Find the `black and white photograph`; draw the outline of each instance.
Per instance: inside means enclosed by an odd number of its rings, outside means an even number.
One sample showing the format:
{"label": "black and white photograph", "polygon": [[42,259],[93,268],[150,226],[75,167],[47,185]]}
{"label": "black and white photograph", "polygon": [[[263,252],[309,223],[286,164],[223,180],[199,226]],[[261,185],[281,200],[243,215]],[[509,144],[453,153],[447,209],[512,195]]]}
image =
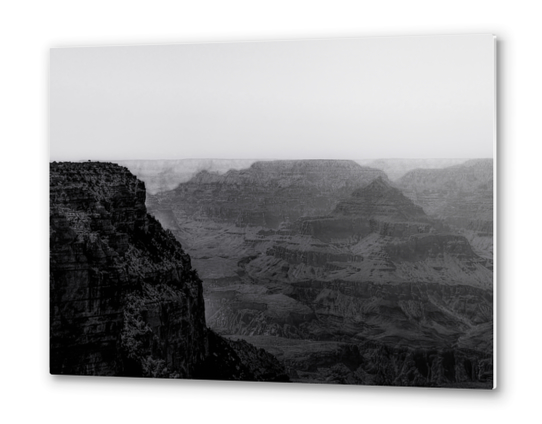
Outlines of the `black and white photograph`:
{"label": "black and white photograph", "polygon": [[265,41],[52,48],[50,54],[49,261],[50,374],[59,375],[132,377],[311,384],[472,389],[493,389],[496,385],[496,281],[495,277],[496,187],[496,42],[493,34],[368,37]]}

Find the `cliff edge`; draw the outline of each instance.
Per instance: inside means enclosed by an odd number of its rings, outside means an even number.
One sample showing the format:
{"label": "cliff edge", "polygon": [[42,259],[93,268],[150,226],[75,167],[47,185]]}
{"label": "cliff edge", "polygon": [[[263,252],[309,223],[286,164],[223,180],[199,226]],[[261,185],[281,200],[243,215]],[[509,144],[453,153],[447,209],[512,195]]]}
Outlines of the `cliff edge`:
{"label": "cliff edge", "polygon": [[111,163],[50,163],[50,373],[55,374],[186,378],[202,378],[236,380],[288,381],[283,367],[273,356],[248,344],[224,339],[207,330],[201,280],[191,265],[191,260],[170,232],[163,229],[160,223],[147,213],[145,185],[125,168]]}

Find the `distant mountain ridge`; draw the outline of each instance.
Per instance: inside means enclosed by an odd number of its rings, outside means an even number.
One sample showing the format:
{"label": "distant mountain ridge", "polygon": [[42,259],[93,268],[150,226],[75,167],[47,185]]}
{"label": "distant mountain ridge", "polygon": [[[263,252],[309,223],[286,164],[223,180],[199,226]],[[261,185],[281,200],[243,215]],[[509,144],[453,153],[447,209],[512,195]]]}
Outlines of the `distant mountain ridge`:
{"label": "distant mountain ridge", "polygon": [[470,159],[452,158],[426,158],[414,159],[386,158],[381,159],[359,160],[355,161],[362,165],[380,169],[384,171],[392,181],[394,181],[400,178],[410,171],[416,169],[438,169],[461,164]]}
{"label": "distant mountain ridge", "polygon": [[366,183],[373,178],[379,177],[387,179],[386,175],[380,171],[369,167],[365,167],[348,160],[283,160],[279,161],[260,161],[253,163],[250,167],[239,170],[230,170],[223,174],[215,173],[204,170],[194,176],[192,181],[187,182],[196,184],[207,183],[217,183],[239,185],[255,185],[268,187],[285,188],[291,186],[298,186],[317,187],[327,191],[348,187],[355,187]]}
{"label": "distant mountain ridge", "polygon": [[174,204],[178,210],[183,209],[189,215],[199,214],[224,222],[231,222],[239,226],[254,225],[276,228],[283,222],[292,222],[302,216],[326,213],[333,209],[338,199],[349,194],[355,189],[368,183],[378,177],[388,179],[382,171],[361,166],[352,161],[308,160],[304,161],[280,161],[256,162],[246,169],[229,171],[224,174],[219,174],[202,171],[170,192],[159,193],[149,198],[150,205],[157,210],[167,209]]}
{"label": "distant mountain ridge", "polygon": [[409,171],[397,181],[398,185],[418,192],[426,190],[445,190],[449,192],[459,192],[464,191],[471,192],[481,190],[488,191],[492,191],[493,187],[493,159],[473,159],[462,164],[438,169],[417,169]]}
{"label": "distant mountain ridge", "polygon": [[411,171],[395,182],[398,187],[430,216],[452,227],[466,235],[479,253],[489,258],[493,256],[493,226],[494,200],[493,196],[494,182],[493,178],[494,164],[492,159],[477,159],[468,161],[463,164],[440,169],[419,169]]}
{"label": "distant mountain ridge", "polygon": [[189,180],[200,171],[206,171],[219,174],[224,173],[231,169],[242,169],[248,167],[257,160],[251,159],[182,159],[178,160],[134,160],[116,161],[119,165],[127,167],[130,171],[140,179],[145,182],[148,194],[155,194],[159,192],[172,190],[180,184]]}
{"label": "distant mountain ridge", "polygon": [[[128,160],[116,161],[116,163],[126,167],[146,184],[147,192],[151,194],[172,190],[180,184],[188,181],[200,172],[205,171],[211,174],[223,174],[230,170],[240,170],[248,168],[254,163],[270,162],[274,160],[247,159],[173,159],[171,160]],[[420,168],[429,169],[442,168],[463,163],[468,159],[374,159],[369,160],[354,160],[354,162],[362,166],[382,170],[392,181],[401,177],[411,170]]]}

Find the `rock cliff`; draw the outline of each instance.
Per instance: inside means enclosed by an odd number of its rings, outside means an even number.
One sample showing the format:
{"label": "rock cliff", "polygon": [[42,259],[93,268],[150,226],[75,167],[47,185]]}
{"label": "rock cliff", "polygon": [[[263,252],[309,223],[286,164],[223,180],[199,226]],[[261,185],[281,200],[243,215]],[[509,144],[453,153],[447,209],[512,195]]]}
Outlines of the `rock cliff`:
{"label": "rock cliff", "polygon": [[[125,168],[112,163],[51,163],[50,168],[50,369],[53,374],[97,375],[185,378],[205,378],[286,381],[284,371],[274,357],[254,347],[223,340],[206,329],[202,284],[189,258],[171,232],[164,230],[159,222],[147,213],[145,185]],[[214,374],[208,369],[223,370]]]}

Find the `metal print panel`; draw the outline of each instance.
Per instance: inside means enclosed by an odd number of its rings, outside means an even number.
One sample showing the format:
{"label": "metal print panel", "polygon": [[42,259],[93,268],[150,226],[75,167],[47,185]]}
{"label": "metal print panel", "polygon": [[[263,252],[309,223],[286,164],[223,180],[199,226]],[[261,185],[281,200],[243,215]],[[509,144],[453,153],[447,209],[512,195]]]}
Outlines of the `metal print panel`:
{"label": "metal print panel", "polygon": [[50,272],[50,373],[57,374],[338,384],[492,389],[495,385],[494,177],[495,115],[495,41],[492,35],[405,37],[57,49],[51,50]]}

